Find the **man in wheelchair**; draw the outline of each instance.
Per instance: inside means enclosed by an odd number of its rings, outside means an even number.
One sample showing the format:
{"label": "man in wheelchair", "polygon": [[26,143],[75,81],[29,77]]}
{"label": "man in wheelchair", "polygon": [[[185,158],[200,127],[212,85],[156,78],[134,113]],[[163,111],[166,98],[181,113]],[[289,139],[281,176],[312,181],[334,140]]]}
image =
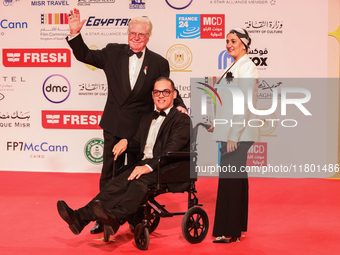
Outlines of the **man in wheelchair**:
{"label": "man in wheelchair", "polygon": [[[148,185],[157,183],[157,171],[160,157],[167,152],[172,151],[190,151],[190,132],[191,122],[190,117],[186,114],[179,112],[173,105],[174,100],[177,96],[177,92],[171,79],[162,77],[156,80],[152,94],[153,100],[156,108],[155,112],[145,115],[141,121],[138,131],[134,138],[129,140],[123,139],[113,148],[113,154],[117,157],[127,149],[138,149],[140,153],[135,163],[124,167],[124,171],[117,177],[111,180],[99,194],[95,197],[85,206],[76,210],[71,209],[62,199],[57,202],[58,212],[62,219],[66,222],[73,233],[78,235],[90,221],[102,220],[104,227],[104,236],[112,235],[116,233],[120,225],[124,224],[130,216],[136,212],[144,197],[148,191]],[[164,160],[159,162],[163,174],[173,169],[179,169],[184,161],[178,161]]]}

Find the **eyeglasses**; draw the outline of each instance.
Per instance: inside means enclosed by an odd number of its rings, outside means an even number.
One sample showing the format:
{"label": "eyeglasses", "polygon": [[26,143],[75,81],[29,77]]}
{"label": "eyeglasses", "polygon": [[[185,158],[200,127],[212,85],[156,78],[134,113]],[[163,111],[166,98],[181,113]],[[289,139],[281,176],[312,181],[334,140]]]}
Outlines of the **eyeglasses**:
{"label": "eyeglasses", "polygon": [[143,39],[149,34],[145,33],[141,33],[131,32],[130,31],[129,36],[133,38],[137,36],[141,39]]}
{"label": "eyeglasses", "polygon": [[172,90],[166,89],[162,91],[156,90],[154,90],[152,91],[153,95],[157,97],[161,95],[161,93],[162,93],[164,97],[169,97],[167,96],[171,95],[169,94],[175,90]]}

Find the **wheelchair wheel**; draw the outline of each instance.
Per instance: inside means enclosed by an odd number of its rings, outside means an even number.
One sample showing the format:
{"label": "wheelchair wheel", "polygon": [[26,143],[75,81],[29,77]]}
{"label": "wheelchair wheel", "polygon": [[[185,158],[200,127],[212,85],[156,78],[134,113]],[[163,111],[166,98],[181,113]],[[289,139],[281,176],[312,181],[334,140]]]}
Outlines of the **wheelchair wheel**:
{"label": "wheelchair wheel", "polygon": [[[141,208],[135,213],[134,218],[134,227],[131,223],[130,226],[130,230],[133,234],[136,226],[140,223],[142,223],[144,216],[144,212],[143,208]],[[150,234],[156,229],[159,224],[160,220],[160,217],[155,217],[149,220],[150,227],[149,228],[149,234]],[[149,213],[150,214],[154,213],[155,210],[152,208],[150,208]]]}
{"label": "wheelchair wheel", "polygon": [[137,248],[141,250],[145,250],[148,248],[150,239],[148,228],[144,227],[142,223],[139,223],[135,228],[134,234],[134,238]]}
{"label": "wheelchair wheel", "polygon": [[206,213],[202,208],[198,207],[191,207],[185,214],[182,221],[182,231],[183,235],[188,242],[193,244],[201,242],[206,236],[208,232],[209,225],[209,221],[208,217]]}

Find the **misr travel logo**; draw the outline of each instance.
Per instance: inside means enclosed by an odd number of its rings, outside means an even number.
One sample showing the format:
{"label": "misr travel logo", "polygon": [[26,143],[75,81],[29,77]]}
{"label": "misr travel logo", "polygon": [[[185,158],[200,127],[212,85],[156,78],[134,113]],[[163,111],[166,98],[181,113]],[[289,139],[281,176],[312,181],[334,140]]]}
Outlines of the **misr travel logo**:
{"label": "misr travel logo", "polygon": [[191,65],[193,59],[193,55],[191,51],[186,45],[180,44],[175,44],[169,48],[166,54],[166,58],[169,62],[171,69],[172,72],[192,72],[192,70],[188,70],[187,68]]}
{"label": "misr travel logo", "polygon": [[48,129],[101,129],[99,125],[103,111],[56,111],[42,110],[42,124],[43,128]]}
{"label": "misr travel logo", "polygon": [[3,65],[6,67],[71,67],[71,53],[69,49],[2,49],[3,61]]}
{"label": "misr travel logo", "polygon": [[172,8],[176,10],[181,10],[186,8],[190,6],[193,1],[194,0],[165,0],[166,3]]}
{"label": "misr travel logo", "polygon": [[71,90],[71,86],[67,78],[59,74],[53,74],[46,79],[43,84],[43,93],[46,99],[51,102],[54,103],[61,103],[65,101],[69,97]]}
{"label": "misr travel logo", "polygon": [[206,39],[225,39],[225,14],[176,14],[176,39],[193,39],[197,38]]}
{"label": "misr travel logo", "polygon": [[103,139],[97,138],[93,138],[86,143],[84,147],[84,152],[86,159],[90,162],[94,164],[101,164],[103,161],[104,143]]}
{"label": "misr travel logo", "polygon": [[38,7],[43,6],[69,6],[69,5],[68,1],[63,0],[61,1],[31,1],[31,6],[40,6]]}

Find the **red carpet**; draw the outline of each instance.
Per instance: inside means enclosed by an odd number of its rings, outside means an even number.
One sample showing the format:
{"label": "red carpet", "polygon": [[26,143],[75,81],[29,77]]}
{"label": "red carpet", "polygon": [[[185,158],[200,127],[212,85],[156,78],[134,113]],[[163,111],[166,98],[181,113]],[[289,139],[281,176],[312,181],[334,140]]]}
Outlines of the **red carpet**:
{"label": "red carpet", "polygon": [[[200,178],[197,184],[198,197],[209,217],[210,223],[209,234],[201,244],[190,244],[184,238],[181,231],[182,216],[161,219],[158,227],[150,236],[150,243],[148,251],[140,251],[135,247],[132,234],[126,224],[121,228],[110,243],[104,243],[100,241],[102,234],[92,235],[89,232],[93,224],[88,225],[79,236],[74,236],[65,223],[59,216],[56,209],[56,201],[63,198],[73,209],[84,205],[97,193],[98,187],[99,174],[40,173],[20,172],[0,172],[0,197],[1,207],[0,254],[79,254],[83,255],[92,254],[159,254],[260,254],[339,254],[340,204],[340,180],[310,179],[250,179],[250,194],[249,229],[246,237],[241,239],[241,243],[221,244],[212,244],[212,231],[217,184],[217,179]],[[168,211],[182,211],[186,209],[187,194],[166,194],[159,197],[158,201],[166,206]]]}

